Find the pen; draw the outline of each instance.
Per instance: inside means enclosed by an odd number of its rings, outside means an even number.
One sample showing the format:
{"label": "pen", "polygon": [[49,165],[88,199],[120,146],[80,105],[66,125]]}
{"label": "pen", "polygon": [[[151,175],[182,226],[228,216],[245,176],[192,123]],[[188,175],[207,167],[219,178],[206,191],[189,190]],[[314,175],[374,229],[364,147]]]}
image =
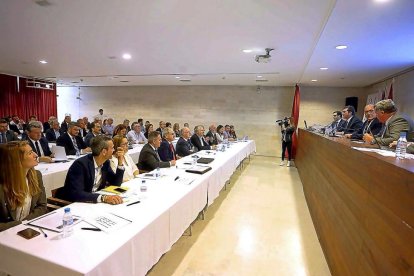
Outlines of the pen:
{"label": "pen", "polygon": [[173,180],[175,181],[179,179],[179,176],[178,176]]}
{"label": "pen", "polygon": [[80,229],[84,230],[97,231],[101,231],[101,229],[97,228],[92,228],[84,227]]}
{"label": "pen", "polygon": [[39,228],[40,231],[44,236],[46,239],[48,237],[46,233],[44,232],[42,228]]}
{"label": "pen", "polygon": [[140,201],[135,201],[137,202],[133,202],[126,205],[127,206],[129,206],[140,203]]}

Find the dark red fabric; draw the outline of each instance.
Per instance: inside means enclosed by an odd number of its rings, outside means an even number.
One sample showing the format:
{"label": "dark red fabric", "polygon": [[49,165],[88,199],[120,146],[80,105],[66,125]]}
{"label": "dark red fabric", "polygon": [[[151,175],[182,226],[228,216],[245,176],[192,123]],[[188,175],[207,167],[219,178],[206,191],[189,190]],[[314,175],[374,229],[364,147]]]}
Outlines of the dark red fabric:
{"label": "dark red fabric", "polygon": [[56,85],[54,85],[53,90],[34,88],[26,88],[26,79],[21,77],[19,78],[20,92],[18,92],[17,85],[17,77],[8,75],[0,74],[0,95],[2,102],[0,106],[0,117],[10,116],[14,114],[18,115],[23,120],[27,121],[31,115],[36,115],[39,121],[44,122],[48,120],[49,116],[56,116],[57,112]]}
{"label": "dark red fabric", "polygon": [[[291,117],[293,117],[293,122],[296,128],[298,125],[299,117],[300,97],[300,89],[298,85],[296,85],[295,88],[295,93],[293,101]],[[294,159],[296,154],[297,146],[297,135],[295,134],[293,135],[292,136],[292,159]]]}
{"label": "dark red fabric", "polygon": [[393,83],[391,83],[390,90],[388,95],[388,99],[394,100],[393,99]]}

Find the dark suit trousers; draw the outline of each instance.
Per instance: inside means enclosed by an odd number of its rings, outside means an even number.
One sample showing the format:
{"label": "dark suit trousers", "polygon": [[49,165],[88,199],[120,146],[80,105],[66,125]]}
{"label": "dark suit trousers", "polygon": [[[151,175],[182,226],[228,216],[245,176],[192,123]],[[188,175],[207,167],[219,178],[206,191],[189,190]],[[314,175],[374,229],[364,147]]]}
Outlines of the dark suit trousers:
{"label": "dark suit trousers", "polygon": [[282,161],[284,161],[286,149],[287,149],[288,155],[288,160],[291,161],[292,153],[292,142],[288,142],[282,141]]}

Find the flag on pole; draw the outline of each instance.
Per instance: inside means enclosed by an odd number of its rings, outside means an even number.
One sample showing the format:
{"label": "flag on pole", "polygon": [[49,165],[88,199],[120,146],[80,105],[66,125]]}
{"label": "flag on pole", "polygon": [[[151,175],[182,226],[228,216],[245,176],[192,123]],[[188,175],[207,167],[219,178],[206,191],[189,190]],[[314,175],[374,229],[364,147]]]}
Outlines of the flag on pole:
{"label": "flag on pole", "polygon": [[393,85],[394,79],[392,83],[391,82],[390,90],[388,94],[388,99],[394,100],[393,99]]}
{"label": "flag on pole", "polygon": [[[294,100],[293,98],[292,113],[291,112],[292,121],[297,129],[299,118],[300,96],[300,89],[298,85],[296,83],[295,89]],[[292,158],[295,158],[297,147],[297,137],[294,133],[294,135],[292,135]]]}

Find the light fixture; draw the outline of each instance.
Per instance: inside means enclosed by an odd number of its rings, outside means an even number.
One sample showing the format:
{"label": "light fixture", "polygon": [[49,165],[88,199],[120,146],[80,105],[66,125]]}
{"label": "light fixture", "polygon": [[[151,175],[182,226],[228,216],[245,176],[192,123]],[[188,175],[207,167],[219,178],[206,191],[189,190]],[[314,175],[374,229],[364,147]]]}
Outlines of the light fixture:
{"label": "light fixture", "polygon": [[340,50],[347,49],[348,46],[344,45],[339,45],[335,47],[336,49]]}
{"label": "light fixture", "polygon": [[180,77],[178,76],[174,77],[177,79],[180,79]]}
{"label": "light fixture", "polygon": [[375,2],[379,2],[382,3],[390,1],[388,0],[375,0]]}
{"label": "light fixture", "polygon": [[313,79],[312,78],[311,82],[317,82],[319,80]]}
{"label": "light fixture", "polygon": [[42,64],[46,64],[49,63],[45,60],[40,60],[39,62]]}
{"label": "light fixture", "polygon": [[320,70],[328,70],[330,68],[325,67],[321,67]]}
{"label": "light fixture", "polygon": [[131,55],[127,53],[125,53],[122,55],[123,59],[127,60],[131,59]]}
{"label": "light fixture", "polygon": [[257,78],[262,78],[263,76],[262,75],[258,75]]}
{"label": "light fixture", "polygon": [[243,49],[245,50],[241,50],[245,53],[250,53],[254,51],[251,49]]}

